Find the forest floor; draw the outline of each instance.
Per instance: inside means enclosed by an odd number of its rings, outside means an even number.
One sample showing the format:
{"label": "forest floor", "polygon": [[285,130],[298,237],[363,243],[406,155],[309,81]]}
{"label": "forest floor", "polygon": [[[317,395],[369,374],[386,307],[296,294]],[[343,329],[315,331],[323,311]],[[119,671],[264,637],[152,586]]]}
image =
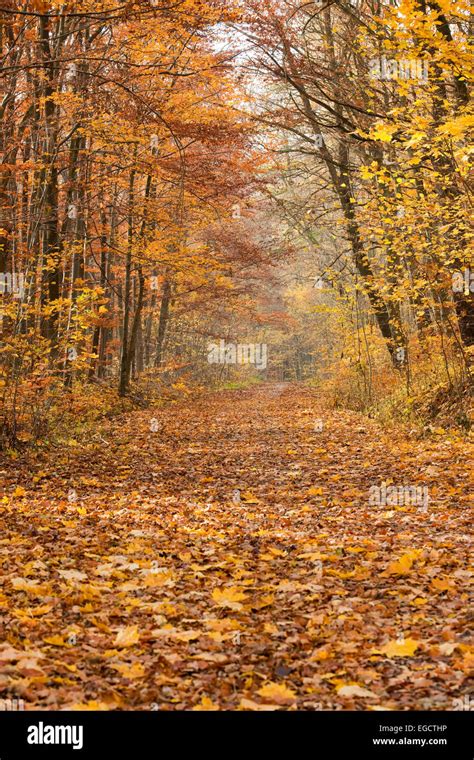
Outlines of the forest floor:
{"label": "forest floor", "polygon": [[[296,385],[278,384],[203,395],[160,410],[134,412],[104,423],[97,433],[65,447],[0,459],[2,482],[0,557],[3,569],[0,588],[0,697],[23,698],[26,709],[453,709],[454,700],[466,699],[468,673],[473,663],[473,648],[468,646],[468,596],[469,472],[465,441],[445,435],[422,441],[408,438],[401,430],[385,432],[374,422],[356,413],[324,410],[315,391]],[[428,486],[430,499],[427,504],[370,505],[369,488],[382,484]]]}

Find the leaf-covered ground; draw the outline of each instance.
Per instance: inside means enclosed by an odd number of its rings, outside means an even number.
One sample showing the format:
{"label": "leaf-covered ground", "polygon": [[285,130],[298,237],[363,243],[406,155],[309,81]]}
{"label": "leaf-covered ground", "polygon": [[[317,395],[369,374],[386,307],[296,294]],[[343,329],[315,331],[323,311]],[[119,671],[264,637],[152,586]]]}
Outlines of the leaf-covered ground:
{"label": "leaf-covered ground", "polygon": [[[26,709],[453,709],[453,700],[467,695],[467,675],[474,661],[468,637],[469,468],[465,442],[442,434],[429,441],[411,440],[396,432],[385,433],[373,422],[353,413],[323,410],[314,392],[292,385],[269,385],[245,391],[230,391],[181,402],[160,412],[137,412],[106,424],[94,437],[51,452],[2,460],[1,604],[0,696],[24,698]],[[369,488],[382,482],[429,486],[430,506],[369,506]]]}

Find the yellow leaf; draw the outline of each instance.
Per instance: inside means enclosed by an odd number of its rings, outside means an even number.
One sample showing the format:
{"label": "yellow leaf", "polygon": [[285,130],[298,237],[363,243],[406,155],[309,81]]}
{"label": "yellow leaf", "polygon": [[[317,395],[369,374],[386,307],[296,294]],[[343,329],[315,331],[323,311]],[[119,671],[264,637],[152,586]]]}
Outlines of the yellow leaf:
{"label": "yellow leaf", "polygon": [[397,560],[389,564],[388,568],[385,572],[389,574],[393,574],[404,575],[409,573],[412,567],[414,560],[420,556],[422,550],[414,550],[404,554]]}
{"label": "yellow leaf", "polygon": [[373,654],[384,654],[389,657],[399,657],[412,656],[418,648],[420,644],[419,642],[410,638],[402,640],[392,640],[385,645],[379,650],[373,650]]}
{"label": "yellow leaf", "polygon": [[192,708],[194,712],[195,711],[217,711],[220,709],[219,706],[212,702],[212,701],[209,697],[203,696],[200,703]]}
{"label": "yellow leaf", "polygon": [[329,658],[330,657],[330,653],[325,649],[319,649],[311,656],[310,661],[314,661],[318,662],[319,661],[323,661]]}
{"label": "yellow leaf", "polygon": [[42,596],[46,595],[47,591],[47,586],[41,585],[34,581],[26,578],[17,577],[12,579],[11,580],[12,585],[15,590],[19,591],[23,591],[34,596]]}
{"label": "yellow leaf", "polygon": [[374,140],[386,142],[391,142],[392,137],[396,130],[396,126],[392,125],[392,126],[385,124],[377,124],[372,132],[371,136]]}
{"label": "yellow leaf", "polygon": [[98,620],[95,617],[90,619],[91,623],[92,623],[100,630],[106,633],[110,633],[111,629],[104,623]]}
{"label": "yellow leaf", "polygon": [[120,647],[126,647],[131,646],[139,642],[139,634],[137,626],[133,626],[121,627],[118,631],[116,637],[114,641],[114,645]]}
{"label": "yellow leaf", "polygon": [[43,639],[45,643],[50,644],[54,646],[66,647],[69,644],[64,640],[63,636],[55,635],[50,637],[46,637]]}
{"label": "yellow leaf", "polygon": [[279,630],[277,626],[272,623],[266,622],[264,624],[264,631],[265,633],[274,634],[278,633]]}
{"label": "yellow leaf", "polygon": [[157,587],[166,585],[170,585],[170,581],[172,581],[173,575],[172,571],[167,571],[162,573],[158,573],[152,571],[145,574],[144,585],[148,587]]}
{"label": "yellow leaf", "polygon": [[82,711],[105,711],[115,709],[116,706],[113,704],[106,704],[108,703],[92,700],[85,703],[76,703],[67,709]]}
{"label": "yellow leaf", "polygon": [[360,172],[362,179],[366,180],[369,179],[374,176],[367,166],[366,167],[365,165],[360,167]]}
{"label": "yellow leaf", "polygon": [[431,581],[431,586],[440,591],[448,591],[454,589],[454,586],[449,580],[436,578]]}
{"label": "yellow leaf", "polygon": [[274,601],[274,596],[271,594],[266,594],[268,595],[264,595],[253,605],[253,609],[257,609],[259,610],[272,605]]}
{"label": "yellow leaf", "polygon": [[261,502],[249,491],[245,491],[245,492],[241,494],[241,500],[245,501],[248,504],[257,504]]}
{"label": "yellow leaf", "polygon": [[124,677],[130,679],[140,678],[145,675],[145,671],[144,666],[140,663],[136,662],[131,665],[128,663],[122,663],[112,664],[111,667],[119,672]]}
{"label": "yellow leaf", "polygon": [[422,597],[416,597],[411,603],[412,605],[419,606],[425,605],[427,603],[427,599]]}
{"label": "yellow leaf", "polygon": [[294,703],[297,695],[289,688],[283,684],[279,684],[272,682],[270,682],[257,691],[258,694],[265,700],[281,705]]}
{"label": "yellow leaf", "polygon": [[229,587],[221,590],[217,588],[213,590],[212,595],[213,600],[221,607],[228,607],[234,610],[238,610],[242,609],[242,605],[240,602],[245,600],[245,594],[235,587]]}
{"label": "yellow leaf", "polygon": [[50,612],[53,607],[53,605],[49,604],[44,604],[46,605],[41,605],[31,610],[31,614],[36,617],[38,616],[42,616]]}
{"label": "yellow leaf", "polygon": [[355,573],[355,571],[338,571],[331,569],[327,571],[327,574],[344,579],[346,579],[354,577]]}

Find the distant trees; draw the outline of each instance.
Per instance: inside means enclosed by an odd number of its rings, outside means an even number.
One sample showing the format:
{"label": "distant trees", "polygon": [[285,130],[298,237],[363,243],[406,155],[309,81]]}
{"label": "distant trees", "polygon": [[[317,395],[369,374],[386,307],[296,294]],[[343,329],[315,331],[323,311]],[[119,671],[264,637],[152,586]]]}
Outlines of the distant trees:
{"label": "distant trees", "polygon": [[[469,185],[469,135],[473,120],[468,84],[473,67],[468,47],[469,16],[468,3],[368,2],[309,2],[270,0],[263,4],[248,0],[245,35],[253,50],[246,68],[262,82],[255,118],[280,141],[280,158],[274,164],[287,179],[273,195],[286,222],[315,252],[315,265],[328,270],[338,298],[345,292],[349,308],[355,297],[370,321],[375,319],[395,367],[406,369],[410,346],[414,341],[432,351],[431,336],[437,334],[441,343],[448,338],[466,370],[473,344],[474,288],[454,290],[452,279],[473,268],[472,235],[468,228],[472,205],[472,189]],[[330,227],[341,230],[336,258],[330,249],[324,258],[315,243]]]}
{"label": "distant trees", "polygon": [[[219,272],[239,266],[238,244],[232,251],[210,245],[208,229],[232,216],[232,206],[249,190],[254,172],[249,144],[250,124],[232,106],[241,97],[225,54],[215,51],[209,33],[215,24],[238,18],[232,3],[222,1],[198,7],[195,2],[92,2],[88,0],[61,2],[3,2],[0,12],[1,97],[0,270],[5,282],[0,298],[2,313],[2,379],[5,435],[13,434],[19,418],[27,409],[34,378],[51,389],[71,388],[75,379],[116,378],[121,395],[128,394],[131,377],[149,367],[161,365],[172,300],[184,293],[191,309],[193,291],[212,299],[219,290],[224,297],[230,288],[218,285]],[[25,285],[21,299],[7,287],[9,276],[23,276]]]}

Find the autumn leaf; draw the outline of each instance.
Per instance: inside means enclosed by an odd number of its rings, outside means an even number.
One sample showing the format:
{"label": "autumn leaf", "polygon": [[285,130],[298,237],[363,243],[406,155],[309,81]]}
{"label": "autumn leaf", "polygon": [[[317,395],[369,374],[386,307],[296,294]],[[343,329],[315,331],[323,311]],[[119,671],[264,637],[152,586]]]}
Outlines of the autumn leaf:
{"label": "autumn leaf", "polygon": [[373,650],[373,654],[384,654],[388,657],[401,657],[412,656],[420,646],[420,642],[409,638],[398,641],[398,639],[390,641],[379,650]]}
{"label": "autumn leaf", "polygon": [[339,696],[344,697],[350,697],[373,698],[378,696],[369,690],[356,684],[349,684],[337,688],[337,692]]}
{"label": "autumn leaf", "polygon": [[128,647],[133,645],[139,642],[140,637],[137,625],[133,625],[129,626],[120,628],[117,633],[114,641],[114,645],[118,647]]}
{"label": "autumn leaf", "polygon": [[67,580],[76,580],[80,581],[87,580],[87,576],[86,574],[76,570],[59,570],[58,573],[59,575]]}
{"label": "autumn leaf", "polygon": [[155,572],[153,570],[147,571],[144,575],[144,585],[147,587],[157,587],[173,585],[173,573],[168,571],[166,572]]}
{"label": "autumn leaf", "polygon": [[117,663],[111,664],[111,667],[116,670],[124,677],[128,679],[134,679],[141,678],[145,676],[145,669],[142,663],[136,662],[132,664],[126,663]]}
{"label": "autumn leaf", "polygon": [[241,493],[241,500],[248,504],[258,504],[261,502],[249,491],[243,491],[245,492]]}
{"label": "autumn leaf", "polygon": [[331,656],[329,651],[328,650],[324,648],[320,648],[313,653],[310,659],[310,661],[318,662],[323,661],[327,659]]}
{"label": "autumn leaf", "polygon": [[308,489],[307,494],[310,496],[319,496],[323,495],[324,491],[325,490],[321,487],[312,487]]}
{"label": "autumn leaf", "polygon": [[217,711],[221,708],[217,705],[207,696],[203,696],[200,703],[192,708],[194,712],[195,711]]}
{"label": "autumn leaf", "polygon": [[272,682],[270,682],[261,688],[257,692],[262,698],[268,702],[281,705],[292,704],[296,701],[296,694],[288,687],[283,684]]}
{"label": "autumn leaf", "polygon": [[91,700],[84,703],[75,703],[69,706],[69,709],[75,711],[108,711],[115,708],[114,704],[110,704],[97,700]]}
{"label": "autumn leaf", "polygon": [[44,638],[44,642],[51,645],[59,647],[65,647],[69,646],[69,644],[62,636],[58,635],[53,635],[55,636],[46,637]]}
{"label": "autumn leaf", "polygon": [[35,581],[30,579],[17,577],[19,578],[12,578],[11,583],[14,589],[18,591],[23,591],[33,596],[42,597],[47,594],[47,587],[38,583]]}
{"label": "autumn leaf", "polygon": [[390,142],[397,128],[395,125],[381,124],[377,124],[373,130],[371,135],[374,140],[385,142]]}
{"label": "autumn leaf", "polygon": [[281,709],[281,704],[256,703],[255,701],[246,698],[242,698],[239,705],[240,709],[244,710],[259,711],[273,711]]}
{"label": "autumn leaf", "polygon": [[38,659],[46,657],[41,651],[33,650],[20,650],[13,647],[6,642],[0,645],[0,663],[5,663],[17,661],[28,658],[29,659]]}
{"label": "autumn leaf", "polygon": [[240,603],[246,599],[245,594],[239,589],[235,587],[229,587],[221,589],[217,588],[213,590],[212,597],[215,603],[222,607],[228,607],[233,610],[241,610],[244,606]]}
{"label": "autumn leaf", "polygon": [[455,590],[455,584],[450,579],[434,578],[431,581],[431,586],[435,589],[442,592],[447,591],[451,591]]}
{"label": "autumn leaf", "polygon": [[423,553],[419,550],[415,550],[406,553],[397,560],[389,564],[385,573],[390,574],[403,575],[407,574],[411,571],[414,561]]}

